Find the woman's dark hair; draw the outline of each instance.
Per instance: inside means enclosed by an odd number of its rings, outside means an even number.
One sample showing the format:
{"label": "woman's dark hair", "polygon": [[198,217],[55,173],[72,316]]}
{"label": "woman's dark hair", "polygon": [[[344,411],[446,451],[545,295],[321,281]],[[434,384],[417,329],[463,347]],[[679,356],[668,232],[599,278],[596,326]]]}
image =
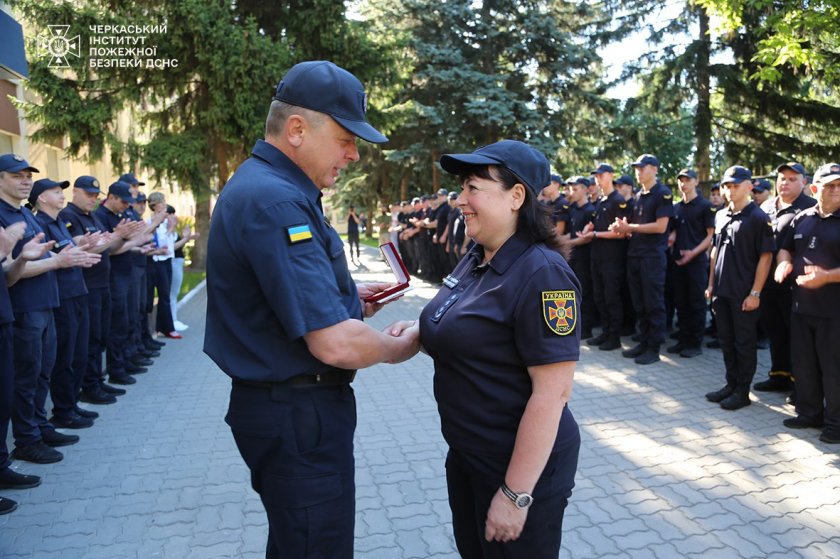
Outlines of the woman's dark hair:
{"label": "woman's dark hair", "polygon": [[557,235],[552,219],[552,208],[539,202],[536,195],[515,173],[500,165],[472,166],[469,171],[459,175],[458,178],[462,185],[467,179],[473,177],[500,182],[505,190],[510,190],[518,183],[524,185],[525,199],[519,210],[517,229],[518,233],[534,243],[544,243],[551,248],[559,251],[569,258],[562,239]]}

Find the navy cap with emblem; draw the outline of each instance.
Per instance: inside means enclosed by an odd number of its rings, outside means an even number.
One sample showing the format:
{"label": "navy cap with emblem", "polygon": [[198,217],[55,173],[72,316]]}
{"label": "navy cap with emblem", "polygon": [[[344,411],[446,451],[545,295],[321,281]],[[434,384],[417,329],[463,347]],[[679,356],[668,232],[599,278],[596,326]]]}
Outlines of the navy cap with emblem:
{"label": "navy cap with emblem", "polygon": [[610,165],[605,163],[600,163],[594,170],[590,172],[591,175],[595,175],[605,173],[614,173],[614,169]]}
{"label": "navy cap with emblem", "polygon": [[697,179],[697,173],[693,169],[685,168],[684,167],[677,175],[678,180],[680,178],[685,177],[693,179]]}
{"label": "navy cap with emblem", "polygon": [[803,165],[799,163],[795,162],[788,162],[778,166],[775,170],[775,173],[779,173],[783,170],[789,170],[793,171],[798,174],[805,176],[807,174],[805,169]]}
{"label": "navy cap with emblem", "polygon": [[566,184],[570,185],[579,184],[585,187],[589,187],[592,183],[590,180],[585,177],[581,176],[573,176],[567,180]]}
{"label": "navy cap with emblem", "polygon": [[14,154],[5,154],[0,157],[0,172],[19,172],[24,170],[28,170],[32,172],[41,172],[36,168],[32,167],[25,159],[18,155]]}
{"label": "navy cap with emblem", "polygon": [[448,196],[450,200],[454,200],[458,198],[459,195],[458,192],[454,191],[452,192],[450,192]]}
{"label": "navy cap with emblem", "polygon": [[766,179],[760,178],[762,179],[755,179],[753,182],[753,186],[752,190],[758,192],[763,192],[771,190],[772,186],[770,182]]}
{"label": "navy cap with emblem", "polygon": [[563,184],[563,180],[561,176],[556,174],[551,174],[550,177],[550,182],[556,182],[562,185]]}
{"label": "navy cap with emblem", "polygon": [[720,182],[721,185],[729,183],[740,183],[744,181],[748,181],[752,179],[752,174],[750,170],[742,166],[737,165],[727,168]]}
{"label": "navy cap with emblem", "polygon": [[818,168],[813,177],[813,184],[819,185],[828,183],[838,179],[840,179],[840,164],[836,163],[828,163]]}
{"label": "navy cap with emblem", "polygon": [[136,202],[139,203],[143,203],[147,201],[147,198],[145,194],[141,192],[139,192],[136,198]]}
{"label": "navy cap with emblem", "polygon": [[620,177],[614,180],[615,185],[616,184],[624,184],[633,187],[635,186],[635,182],[631,176],[627,175],[621,175]]}
{"label": "navy cap with emblem", "polygon": [[118,181],[126,183],[133,186],[144,186],[146,183],[139,181],[133,173],[129,172],[124,174],[119,177]]}
{"label": "navy cap with emblem", "polygon": [[117,181],[109,186],[108,193],[110,195],[114,195],[120,198],[125,202],[133,203],[137,200],[131,196],[130,187],[128,184],[120,181]]}
{"label": "navy cap with emblem", "polygon": [[634,167],[643,167],[647,165],[651,165],[659,168],[660,164],[658,158],[651,154],[643,154],[638,157],[636,161],[632,162],[630,165]]}
{"label": "navy cap with emblem", "polygon": [[459,175],[469,172],[471,167],[487,165],[500,165],[513,173],[527,186],[535,193],[539,194],[543,188],[550,183],[550,166],[548,160],[541,152],[522,142],[514,140],[504,140],[482,147],[469,154],[445,154],[440,159],[440,165],[446,171],[452,174]]}
{"label": "navy cap with emblem", "polygon": [[447,196],[448,194],[448,190],[444,188],[440,188],[437,192],[437,196]]}
{"label": "navy cap with emblem", "polygon": [[389,139],[366,121],[367,98],[363,85],[354,75],[329,61],[309,61],[297,64],[291,68],[277,86],[274,99],[283,102],[329,115],[340,125],[353,134],[371,143],[385,143]]}
{"label": "navy cap with emblem", "polygon": [[34,182],[32,189],[28,198],[28,202],[33,206],[41,194],[46,191],[55,188],[65,189],[70,185],[70,181],[63,181],[59,182],[46,178]]}
{"label": "navy cap with emblem", "polygon": [[74,184],[74,188],[79,188],[87,192],[97,194],[101,193],[99,181],[95,177],[91,176],[80,176],[75,180]]}

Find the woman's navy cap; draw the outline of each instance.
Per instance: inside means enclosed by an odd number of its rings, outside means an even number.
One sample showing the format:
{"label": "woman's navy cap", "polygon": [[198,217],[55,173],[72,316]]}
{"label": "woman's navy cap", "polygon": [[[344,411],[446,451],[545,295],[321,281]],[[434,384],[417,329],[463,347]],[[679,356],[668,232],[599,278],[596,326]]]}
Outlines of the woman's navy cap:
{"label": "woman's navy cap", "polygon": [[729,167],[725,172],[720,182],[721,185],[728,183],[739,183],[753,179],[752,178],[752,174],[750,170],[742,166],[736,166]]}
{"label": "woman's navy cap", "polygon": [[550,183],[550,166],[548,160],[541,152],[522,142],[513,140],[503,140],[480,148],[469,154],[445,154],[440,159],[440,164],[443,169],[451,174],[460,175],[468,173],[472,167],[486,165],[500,165],[513,173],[537,195]]}
{"label": "woman's navy cap", "polygon": [[114,195],[120,198],[125,202],[131,203],[135,203],[136,199],[131,196],[130,187],[126,182],[117,181],[109,186],[108,195]]}
{"label": "woman's navy cap", "polygon": [[51,189],[59,187],[63,189],[67,188],[71,183],[68,181],[57,182],[49,179],[41,179],[34,182],[32,189],[28,198],[29,204],[34,205],[40,195],[44,192]]}
{"label": "woman's navy cap", "polygon": [[24,170],[28,170],[32,172],[40,172],[39,170],[31,166],[25,159],[18,155],[14,154],[5,154],[0,157],[0,172],[19,172]]}
{"label": "woman's navy cap", "polygon": [[95,177],[91,176],[80,176],[75,180],[74,184],[74,188],[79,188],[87,192],[97,194],[101,193],[99,181]]}
{"label": "woman's navy cap", "polygon": [[336,122],[355,135],[371,143],[385,143],[389,139],[366,121],[367,97],[362,83],[351,73],[328,61],[309,61],[297,64],[291,68],[277,86],[274,99],[293,105],[330,115]]}

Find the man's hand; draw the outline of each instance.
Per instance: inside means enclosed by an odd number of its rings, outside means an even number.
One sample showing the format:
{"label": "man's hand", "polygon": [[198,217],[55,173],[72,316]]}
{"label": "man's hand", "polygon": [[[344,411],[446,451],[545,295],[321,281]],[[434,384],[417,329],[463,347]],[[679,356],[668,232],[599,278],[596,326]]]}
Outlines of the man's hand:
{"label": "man's hand", "polygon": [[23,237],[26,229],[26,222],[18,222],[5,228],[0,227],[0,257],[4,257],[7,255],[11,254],[14,248]]}
{"label": "man's hand", "polygon": [[632,233],[632,229],[629,223],[626,218],[616,218],[616,220],[609,226],[609,230],[619,235],[627,235]]}
{"label": "man's hand", "polygon": [[760,299],[752,295],[748,295],[742,303],[742,311],[746,312],[750,312],[758,309],[760,305]]}
{"label": "man's hand", "polygon": [[806,265],[804,268],[804,274],[797,277],[795,281],[800,286],[809,289],[816,289],[829,283],[829,274],[827,270],[819,266],[813,265]]}
{"label": "man's hand", "polygon": [[693,251],[684,249],[679,251],[681,256],[676,262],[675,260],[675,264],[679,266],[683,266],[690,262],[695,257],[690,253]]}
{"label": "man's hand", "polygon": [[53,241],[42,242],[45,236],[44,233],[38,233],[29,241],[23,245],[19,258],[24,261],[33,261],[41,259],[56,243]]}
{"label": "man's hand", "polygon": [[374,282],[370,283],[357,284],[357,289],[363,308],[363,315],[365,318],[369,318],[373,316],[388,303],[375,303],[367,302],[364,300],[395,285],[392,283]]}
{"label": "man's hand", "polygon": [[60,251],[56,257],[59,268],[81,267],[88,268],[98,263],[101,259],[101,255],[86,252],[83,248],[76,246],[70,246]]}

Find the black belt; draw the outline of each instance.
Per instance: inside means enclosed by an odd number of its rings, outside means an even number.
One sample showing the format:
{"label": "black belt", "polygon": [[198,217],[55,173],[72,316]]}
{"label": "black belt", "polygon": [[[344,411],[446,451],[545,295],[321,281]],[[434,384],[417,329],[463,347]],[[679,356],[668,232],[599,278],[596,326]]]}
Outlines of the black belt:
{"label": "black belt", "polygon": [[336,369],[322,372],[298,375],[290,378],[283,381],[275,382],[253,381],[233,378],[233,384],[246,387],[270,389],[277,387],[303,387],[332,386],[349,385],[354,379],[356,372],[355,370],[342,370]]}

